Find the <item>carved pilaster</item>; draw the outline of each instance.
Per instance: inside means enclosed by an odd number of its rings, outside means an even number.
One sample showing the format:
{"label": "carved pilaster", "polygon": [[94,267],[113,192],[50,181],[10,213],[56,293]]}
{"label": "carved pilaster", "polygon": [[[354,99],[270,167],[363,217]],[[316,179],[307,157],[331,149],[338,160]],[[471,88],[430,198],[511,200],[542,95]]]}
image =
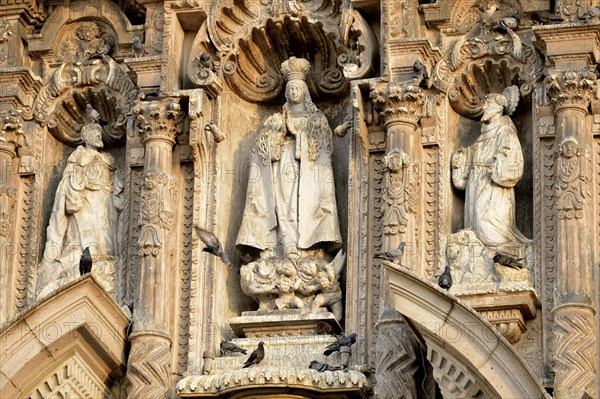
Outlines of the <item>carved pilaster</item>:
{"label": "carved pilaster", "polygon": [[162,398],[166,396],[169,387],[170,353],[171,342],[170,337],[169,315],[170,303],[167,298],[175,298],[169,293],[171,268],[168,236],[172,228],[173,216],[172,208],[173,204],[174,186],[171,170],[172,156],[172,147],[175,143],[175,138],[180,131],[183,114],[177,99],[167,98],[159,101],[141,102],[134,107],[133,112],[136,116],[136,127],[144,142],[145,150],[140,222],[139,251],[141,258],[140,283],[137,301],[134,305],[134,331],[131,338],[132,348],[129,358],[128,379],[130,386],[128,398]]}
{"label": "carved pilaster", "polygon": [[554,307],[552,311],[554,322],[553,356],[555,377],[554,389],[556,398],[581,397],[586,391],[591,394],[595,383],[595,360],[596,346],[593,332],[595,328],[594,311],[594,275],[592,233],[587,221],[591,220],[593,209],[591,198],[592,186],[592,175],[591,152],[593,136],[586,120],[590,103],[593,99],[597,84],[594,73],[587,69],[552,73],[545,80],[547,94],[553,106],[558,150],[555,155],[556,165],[554,180],[556,191],[556,207],[557,217],[555,221],[557,236],[556,244],[557,262],[554,291]]}
{"label": "carved pilaster", "polygon": [[417,217],[419,210],[417,206],[418,202],[420,189],[419,182],[421,155],[420,137],[417,132],[418,123],[423,114],[423,106],[425,102],[425,96],[423,90],[418,86],[418,82],[411,81],[391,84],[382,87],[372,86],[370,96],[373,102],[381,110],[380,114],[383,118],[386,138],[386,155],[383,162],[385,167],[382,200],[383,231],[384,235],[383,250],[395,249],[400,242],[405,242],[406,246],[404,260],[406,264],[417,264],[417,242],[418,230]]}
{"label": "carved pilaster", "polygon": [[430,365],[424,360],[425,355],[422,351],[415,337],[401,315],[393,309],[386,309],[381,316],[376,326],[378,333],[376,348],[376,376],[377,384],[375,388],[376,396],[380,399],[391,399],[396,398],[413,399],[433,397],[435,388]]}
{"label": "carved pilaster", "polygon": [[16,313],[14,291],[9,288],[14,287],[14,272],[10,266],[16,250],[14,233],[15,213],[15,208],[17,197],[17,187],[14,183],[13,177],[15,169],[13,163],[17,153],[17,148],[23,145],[23,125],[19,110],[11,110],[0,113],[0,240],[0,278],[4,283],[5,287],[0,304],[0,322],[5,321]]}

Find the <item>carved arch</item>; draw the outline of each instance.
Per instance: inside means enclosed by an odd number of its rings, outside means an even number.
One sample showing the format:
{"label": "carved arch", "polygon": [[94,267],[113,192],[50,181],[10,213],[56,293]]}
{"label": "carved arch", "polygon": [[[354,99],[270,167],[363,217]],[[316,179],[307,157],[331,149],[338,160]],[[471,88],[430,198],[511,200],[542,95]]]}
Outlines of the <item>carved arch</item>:
{"label": "carved arch", "polygon": [[516,351],[489,322],[484,319],[474,310],[463,304],[459,299],[413,273],[388,262],[383,262],[388,276],[387,284],[394,309],[411,321],[425,341],[428,349],[427,357],[434,370],[434,375],[445,397],[490,398],[549,398],[536,376]]}
{"label": "carved arch", "polygon": [[110,398],[110,386],[124,374],[126,362],[125,349],[129,319],[118,305],[99,285],[91,275],[75,281],[41,302],[34,305],[0,330],[0,341],[2,345],[2,361],[0,368],[3,377],[0,381],[0,397],[9,398],[52,397],[59,392],[64,397],[96,398],[101,397]]}

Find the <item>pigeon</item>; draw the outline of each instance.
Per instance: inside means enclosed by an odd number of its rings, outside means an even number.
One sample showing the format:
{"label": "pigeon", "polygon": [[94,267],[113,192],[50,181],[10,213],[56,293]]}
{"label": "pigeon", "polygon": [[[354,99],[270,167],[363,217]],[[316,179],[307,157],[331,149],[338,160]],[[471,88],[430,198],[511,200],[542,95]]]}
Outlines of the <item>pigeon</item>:
{"label": "pigeon", "polygon": [[523,267],[523,262],[518,259],[508,255],[502,254],[497,254],[493,257],[493,261],[496,263],[513,268],[520,269]]}
{"label": "pigeon", "polygon": [[325,348],[324,355],[327,356],[331,355],[332,353],[340,351],[340,347],[349,347],[353,345],[356,341],[357,337],[357,333],[353,333],[347,336],[343,336],[336,341]]}
{"label": "pigeon", "polygon": [[324,363],[321,363],[315,360],[314,360],[310,362],[309,368],[315,370],[319,372],[332,371],[343,370],[343,368],[339,366],[332,366],[328,364]]}
{"label": "pigeon", "polygon": [[515,31],[518,26],[518,22],[517,18],[510,16],[509,17],[505,17],[503,18],[494,25],[491,29],[501,34],[506,34],[510,31]]}
{"label": "pigeon", "polygon": [[82,276],[91,272],[92,268],[92,263],[93,263],[91,254],[89,250],[89,247],[86,247],[83,251],[79,263],[79,267],[80,275]]}
{"label": "pigeon", "polygon": [[420,60],[416,60],[413,65],[412,70],[413,79],[419,81],[419,86],[424,89],[428,88],[429,74],[426,67]]}
{"label": "pigeon", "polygon": [[531,21],[541,25],[554,22],[559,22],[563,21],[563,18],[559,15],[551,13],[547,11],[534,11],[531,15]]}
{"label": "pigeon", "polygon": [[405,243],[401,242],[396,250],[389,251],[375,254],[374,257],[375,258],[391,261],[395,263],[397,261],[401,258],[405,247]]}
{"label": "pigeon", "polygon": [[199,237],[206,246],[203,251],[210,253],[222,259],[225,264],[230,265],[230,264],[223,251],[221,244],[217,238],[213,233],[198,227],[197,229]]}
{"label": "pigeon", "polygon": [[202,68],[204,69],[208,69],[214,72],[215,72],[214,63],[213,59],[210,53],[206,52],[202,52],[199,56],[197,56],[198,65]]}
{"label": "pigeon", "polygon": [[92,107],[92,105],[88,103],[86,106],[85,112],[88,118],[94,122],[98,123],[100,121],[101,117],[100,113]]}
{"label": "pigeon", "polygon": [[328,323],[324,321],[319,321],[316,326],[315,330],[318,335],[332,335],[334,334],[334,330],[332,326]]}
{"label": "pigeon", "polygon": [[442,274],[439,276],[438,281],[438,285],[442,288],[448,290],[451,288],[453,282],[452,281],[452,277],[451,275],[449,266],[447,265],[444,270]]}
{"label": "pigeon", "polygon": [[247,350],[244,349],[229,341],[223,340],[220,345],[221,355],[230,355],[235,353],[239,353],[246,354]]}
{"label": "pigeon", "polygon": [[145,54],[148,54],[148,52],[145,48],[144,44],[142,43],[140,38],[136,36],[136,37],[133,38],[132,49],[132,57],[137,58],[141,57]]}
{"label": "pigeon", "polygon": [[600,17],[600,7],[595,7],[586,11],[581,17],[583,19],[587,22],[588,21],[591,19],[598,19],[596,18]]}
{"label": "pigeon", "polygon": [[264,342],[260,341],[257,348],[251,353],[249,357],[243,365],[242,368],[246,368],[252,365],[255,365],[259,363],[263,360],[265,355],[264,346]]}

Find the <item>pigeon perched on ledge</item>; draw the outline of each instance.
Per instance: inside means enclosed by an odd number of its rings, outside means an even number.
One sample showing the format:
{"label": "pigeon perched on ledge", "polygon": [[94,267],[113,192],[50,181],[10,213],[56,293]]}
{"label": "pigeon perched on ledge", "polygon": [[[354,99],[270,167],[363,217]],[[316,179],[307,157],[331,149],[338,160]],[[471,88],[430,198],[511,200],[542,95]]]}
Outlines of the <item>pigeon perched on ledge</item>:
{"label": "pigeon perched on ledge", "polygon": [[385,252],[377,253],[373,257],[376,258],[390,261],[396,263],[399,261],[403,254],[404,249],[405,247],[405,243],[401,242],[397,248],[393,250]]}
{"label": "pigeon perched on ledge", "polygon": [[353,333],[347,336],[343,336],[336,341],[325,348],[324,355],[328,356],[335,352],[339,352],[341,347],[349,347],[353,345],[356,341],[357,337],[357,333]]}
{"label": "pigeon perched on ledge", "polygon": [[328,364],[324,363],[321,363],[315,360],[314,360],[310,362],[309,368],[317,371],[319,372],[343,370],[343,368],[339,366],[332,366]]}
{"label": "pigeon perched on ledge", "polygon": [[83,251],[79,262],[79,266],[80,276],[82,276],[91,272],[93,263],[92,257],[88,246]]}
{"label": "pigeon perched on ledge", "polygon": [[264,346],[264,342],[260,341],[257,348],[253,351],[249,357],[243,365],[242,368],[246,368],[259,363],[264,359],[265,355]]}
{"label": "pigeon perched on ledge", "polygon": [[449,266],[446,266],[442,274],[439,276],[438,281],[438,285],[442,288],[448,290],[451,288],[453,283],[451,275]]}
{"label": "pigeon perched on ledge", "polygon": [[221,355],[225,356],[237,353],[247,354],[247,350],[244,349],[233,343],[229,341],[223,340],[220,345],[220,347]]}

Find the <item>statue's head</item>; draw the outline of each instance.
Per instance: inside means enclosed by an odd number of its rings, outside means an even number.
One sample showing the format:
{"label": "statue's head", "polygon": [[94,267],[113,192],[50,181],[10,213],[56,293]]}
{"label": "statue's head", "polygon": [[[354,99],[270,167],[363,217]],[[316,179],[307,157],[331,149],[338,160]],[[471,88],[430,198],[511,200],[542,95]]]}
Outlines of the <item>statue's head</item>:
{"label": "statue's head", "polygon": [[303,102],[311,101],[308,88],[306,81],[307,75],[311,68],[310,62],[307,59],[292,57],[281,64],[281,71],[286,81],[287,81],[285,93],[286,101],[290,104],[300,104]]}
{"label": "statue's head", "polygon": [[483,114],[481,118],[481,122],[488,123],[492,120],[498,115],[501,115],[504,109],[507,104],[507,99],[502,94],[496,93],[491,93],[486,96],[483,107]]}
{"label": "statue's head", "polygon": [[92,146],[98,148],[103,148],[102,133],[102,128],[99,124],[95,123],[91,123],[82,127],[81,132],[82,137],[84,141],[87,145]]}

